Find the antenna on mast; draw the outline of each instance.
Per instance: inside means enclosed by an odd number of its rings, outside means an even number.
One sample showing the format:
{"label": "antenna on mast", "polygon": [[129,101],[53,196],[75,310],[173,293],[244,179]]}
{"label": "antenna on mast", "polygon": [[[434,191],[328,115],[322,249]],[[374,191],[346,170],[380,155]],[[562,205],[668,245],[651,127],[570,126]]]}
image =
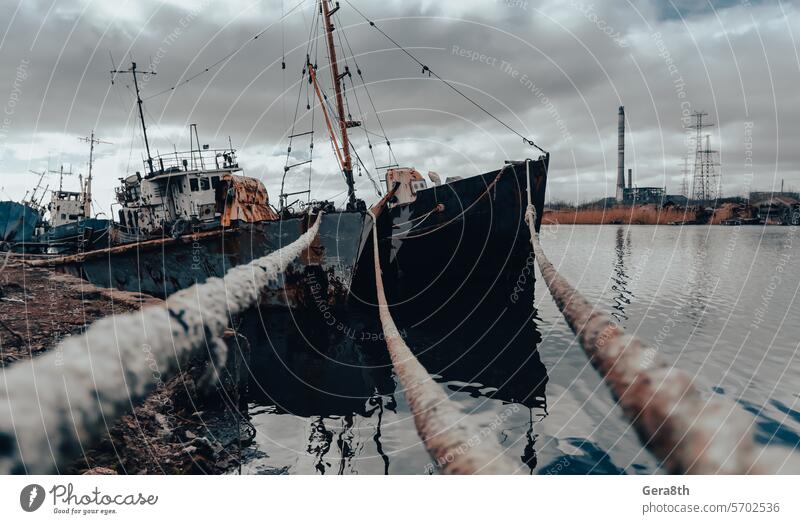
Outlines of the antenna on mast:
{"label": "antenna on mast", "polygon": [[92,201],[91,188],[93,164],[93,152],[95,144],[112,144],[109,142],[95,138],[94,130],[92,130],[89,137],[78,137],[79,140],[90,144],[90,151],[88,167],[88,174],[85,188],[81,188],[84,194],[84,216],[89,217],[91,216],[91,207]]}
{"label": "antenna on mast", "polygon": [[137,102],[147,156],[147,160],[149,171],[152,175],[153,171],[153,160],[150,151],[143,111],[143,102],[138,84],[137,75],[156,75],[156,72],[148,71],[143,71],[137,70],[136,62],[131,61],[131,68],[127,70],[119,70],[115,69],[111,70],[112,78],[112,86],[114,82],[115,75],[120,74],[131,74],[133,77],[136,94],[137,98]]}
{"label": "antenna on mast", "polygon": [[[35,205],[36,203],[36,195],[41,186],[42,181],[46,174],[47,174],[47,170],[44,170],[41,172],[30,170],[31,174],[39,175],[39,179],[31,195],[29,202]],[[46,188],[45,191],[46,194]]]}
{"label": "antenna on mast", "polygon": [[71,166],[69,171],[64,171],[64,168],[63,163],[58,171],[54,170],[49,170],[50,173],[59,174],[59,192],[63,191],[63,177],[66,175],[70,176],[74,174],[72,173],[71,168]]}
{"label": "antenna on mast", "polygon": [[90,151],[88,167],[88,179],[90,182],[92,178],[93,162],[93,152],[95,144],[107,144],[111,145],[113,143],[106,141],[102,140],[95,137],[93,129],[89,137],[78,137],[78,141],[79,140],[90,144]]}

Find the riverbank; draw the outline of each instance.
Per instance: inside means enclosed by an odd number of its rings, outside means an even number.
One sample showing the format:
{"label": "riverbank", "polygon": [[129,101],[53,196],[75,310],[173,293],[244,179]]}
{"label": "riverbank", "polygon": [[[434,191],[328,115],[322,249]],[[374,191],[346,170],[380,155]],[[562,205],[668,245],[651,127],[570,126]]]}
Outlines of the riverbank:
{"label": "riverbank", "polygon": [[665,208],[654,205],[644,205],[640,206],[618,206],[602,208],[564,208],[556,210],[544,210],[543,223],[548,224],[577,224],[586,225],[619,224],[656,225],[689,220],[693,220],[695,216],[694,211],[690,209],[673,207]]}
{"label": "riverbank", "polygon": [[[236,396],[229,393],[236,388],[221,389],[201,386],[207,371],[205,362],[194,362],[182,372],[150,395],[130,413],[109,426],[106,437],[89,449],[69,468],[61,473],[120,474],[142,474],[221,473],[237,466],[240,434],[245,441],[252,436],[252,427],[235,415],[230,403]],[[147,306],[158,306],[164,302],[147,295],[100,288],[78,278],[57,273],[45,267],[32,267],[24,264],[20,256],[2,257],[0,264],[0,368],[11,366],[16,362],[33,358],[55,347],[64,338],[82,333],[90,324],[106,316],[132,312]]]}
{"label": "riverbank", "polygon": [[745,216],[743,207],[731,204],[724,204],[715,209],[712,215],[698,221],[697,209],[674,206],[662,207],[653,204],[634,206],[616,206],[601,208],[576,208],[544,209],[543,223],[552,224],[599,225],[610,224],[665,225],[675,223],[697,222],[715,225],[732,218]]}
{"label": "riverbank", "polygon": [[26,266],[20,257],[10,257],[0,273],[0,301],[3,313],[0,323],[0,368],[19,360],[30,358],[53,347],[63,338],[83,332],[89,324],[106,316],[134,311],[146,305],[162,303],[149,296],[97,288],[78,278],[56,273],[46,268]]}

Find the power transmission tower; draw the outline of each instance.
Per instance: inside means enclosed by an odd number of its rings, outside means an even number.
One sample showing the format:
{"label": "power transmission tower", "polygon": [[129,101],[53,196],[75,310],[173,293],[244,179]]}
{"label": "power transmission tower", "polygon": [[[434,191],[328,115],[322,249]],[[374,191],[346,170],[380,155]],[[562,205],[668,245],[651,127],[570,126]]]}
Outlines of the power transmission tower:
{"label": "power transmission tower", "polygon": [[682,167],[682,172],[681,170],[682,177],[680,189],[680,194],[688,199],[690,198],[689,179],[689,175],[690,171],[688,165],[688,155],[685,155],[683,163],[679,165]]}
{"label": "power transmission tower", "polygon": [[[699,169],[700,194],[695,189],[695,198],[706,204],[710,204],[721,196],[720,179],[716,168],[721,164],[717,160],[718,151],[710,149],[710,134],[705,134],[705,147],[698,150],[699,162],[700,160]],[[697,169],[696,165],[695,179],[698,180]]]}
{"label": "power transmission tower", "polygon": [[699,204],[704,205],[716,199],[719,191],[719,183],[716,168],[719,164],[715,160],[717,152],[709,149],[709,135],[706,135],[706,143],[704,149],[702,130],[714,124],[703,122],[704,117],[709,116],[706,112],[695,111],[692,115],[696,121],[689,127],[695,130],[695,143],[696,147],[693,179],[692,184],[692,199]]}

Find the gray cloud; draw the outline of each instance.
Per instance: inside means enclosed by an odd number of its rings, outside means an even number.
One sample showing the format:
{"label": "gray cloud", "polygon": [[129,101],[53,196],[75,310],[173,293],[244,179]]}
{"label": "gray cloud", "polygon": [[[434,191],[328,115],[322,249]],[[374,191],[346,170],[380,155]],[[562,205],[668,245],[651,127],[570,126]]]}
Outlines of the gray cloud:
{"label": "gray cloud", "polygon": [[[615,175],[616,107],[624,103],[628,120],[627,162],[639,184],[679,189],[681,159],[687,150],[681,112],[688,107],[707,111],[718,126],[709,130],[713,146],[721,152],[724,191],[729,194],[779,185],[781,179],[800,187],[796,169],[800,161],[798,104],[800,73],[795,35],[800,35],[800,17],[794,3],[712,3],[645,1],[619,2],[468,0],[370,3],[358,0],[354,3],[421,60],[489,110],[552,152],[550,198],[584,201],[611,194]],[[0,6],[0,19],[8,21],[0,30],[0,103],[14,102],[0,134],[0,196],[19,198],[35,181],[26,171],[64,162],[79,168],[86,163],[86,148],[75,139],[93,130],[115,145],[99,147],[97,200],[104,209],[110,204],[116,179],[141,166],[141,143],[136,132],[129,78],[120,77],[111,87],[109,52],[121,68],[132,60],[159,73],[144,84],[146,97],[200,71],[279,18],[282,2],[171,2],[141,2],[27,2]],[[146,104],[153,148],[164,152],[187,147],[187,123],[198,123],[203,142],[222,145],[231,137],[248,174],[262,177],[274,199],[278,192],[286,145],[284,138],[292,121],[312,12],[310,0],[305,7],[249,44],[224,65],[167,94],[150,99]],[[504,159],[534,156],[537,152],[436,80],[422,74],[420,68],[379,35],[343,2],[339,16],[401,163],[447,175],[467,175],[497,167]],[[323,198],[344,190],[325,137],[321,115],[317,111],[314,197]],[[352,133],[368,168],[373,166],[362,131]],[[356,90],[372,131],[379,131],[363,90]],[[745,166],[747,129],[752,131],[753,167]],[[308,172],[290,172],[289,185],[305,186]],[[373,137],[379,165],[388,160],[381,139]],[[362,197],[375,198],[367,178],[357,180]],[[286,49],[287,71],[280,70],[282,48]],[[311,125],[306,114],[297,127],[305,131]],[[294,151],[300,156],[307,145],[298,140]],[[305,114],[305,87],[301,95],[300,114]]]}

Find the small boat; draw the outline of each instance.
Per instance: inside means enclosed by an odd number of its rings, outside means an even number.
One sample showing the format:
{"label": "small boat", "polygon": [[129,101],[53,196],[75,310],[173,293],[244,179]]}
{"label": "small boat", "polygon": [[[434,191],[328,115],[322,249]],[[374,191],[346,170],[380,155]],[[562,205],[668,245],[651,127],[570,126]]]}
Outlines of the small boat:
{"label": "small boat", "polygon": [[36,242],[37,238],[37,231],[41,226],[42,212],[40,208],[24,202],[0,201],[0,251],[13,251],[18,252],[29,251]]}
{"label": "small boat", "polygon": [[65,173],[63,166],[59,169],[59,190],[51,192],[51,200],[48,205],[49,217],[45,233],[40,236],[40,241],[46,244],[47,252],[53,254],[68,254],[95,250],[110,246],[109,231],[111,220],[93,215],[92,187],[94,150],[94,145],[109,143],[95,137],[93,130],[90,136],[78,138],[90,144],[88,175],[85,182],[82,175],[78,175],[80,191],[67,191],[63,189],[64,175],[73,173]]}
{"label": "small boat", "polygon": [[71,254],[80,251],[89,251],[109,246],[109,232],[110,220],[92,216],[91,191],[91,177],[84,183],[81,178],[81,191],[67,191],[63,189],[61,183],[58,191],[51,191],[51,200],[47,208],[49,212],[49,219],[46,224],[46,232],[38,238],[45,246],[46,252],[54,254]]}
{"label": "small boat", "polygon": [[43,233],[45,225],[44,220],[45,209],[40,202],[46,192],[47,187],[42,193],[38,194],[46,172],[39,173],[34,172],[40,178],[29,198],[27,193],[21,202],[9,201],[0,201],[0,251],[8,251],[30,253],[37,253],[40,249],[39,238]]}

